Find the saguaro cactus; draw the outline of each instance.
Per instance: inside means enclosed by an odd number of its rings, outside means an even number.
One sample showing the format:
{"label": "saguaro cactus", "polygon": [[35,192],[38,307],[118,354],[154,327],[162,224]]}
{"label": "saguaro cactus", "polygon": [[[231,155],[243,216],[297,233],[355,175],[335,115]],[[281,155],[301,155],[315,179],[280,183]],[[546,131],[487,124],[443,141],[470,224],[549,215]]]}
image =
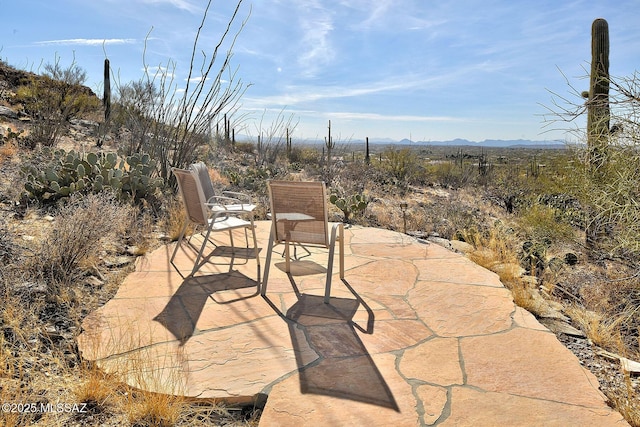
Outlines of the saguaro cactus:
{"label": "saguaro cactus", "polygon": [[602,167],[605,161],[608,142],[610,121],[609,94],[609,52],[610,48],[609,41],[608,23],[604,18],[595,19],[592,25],[592,54],[590,84],[587,105],[588,114],[587,119],[587,140],[589,152],[589,160],[592,170],[596,171]]}
{"label": "saguaro cactus", "polygon": [[331,171],[332,163],[332,151],[335,147],[335,143],[332,137],[331,132],[331,120],[329,120],[328,125],[328,137],[325,137],[325,145],[327,149],[326,166],[326,173],[325,180],[328,185],[331,185],[332,181],[332,175]]}
{"label": "saguaro cactus", "polygon": [[105,122],[109,122],[111,111],[111,97],[110,74],[110,64],[109,59],[105,59],[104,64],[104,89],[103,96],[104,118]]}
{"label": "saguaro cactus", "polygon": [[[591,178],[597,182],[601,181],[603,176],[607,158],[607,147],[609,142],[610,124],[609,89],[610,84],[609,75],[609,41],[608,24],[606,20],[599,18],[592,23],[592,56],[590,82],[587,105],[587,142],[589,158],[588,159]],[[605,237],[604,226],[596,213],[590,210],[586,231],[586,243],[588,251],[590,257],[597,257],[598,245]]]}
{"label": "saguaro cactus", "polygon": [[366,137],[365,148],[365,162],[368,166],[370,163],[370,158],[369,143],[369,139],[370,138]]}

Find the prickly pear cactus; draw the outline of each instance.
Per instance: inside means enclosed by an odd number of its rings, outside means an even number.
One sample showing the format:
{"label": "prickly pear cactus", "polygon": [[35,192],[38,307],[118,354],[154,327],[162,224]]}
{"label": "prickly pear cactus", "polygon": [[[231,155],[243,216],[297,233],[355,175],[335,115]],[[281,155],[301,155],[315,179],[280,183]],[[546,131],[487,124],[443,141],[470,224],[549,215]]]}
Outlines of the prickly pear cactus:
{"label": "prickly pear cactus", "polygon": [[115,153],[93,153],[81,154],[74,151],[55,150],[45,149],[42,154],[52,160],[43,168],[30,164],[25,165],[22,169],[25,182],[24,186],[28,196],[43,203],[52,202],[71,195],[77,192],[87,193],[92,192],[111,191],[120,199],[132,199],[136,201],[147,197],[163,184],[160,178],[154,177],[156,166],[148,154],[135,154],[126,159],[119,159]]}
{"label": "prickly pear cactus", "polygon": [[364,211],[368,205],[368,201],[365,195],[361,194],[355,194],[348,196],[340,197],[335,193],[330,196],[330,202],[343,212],[345,222],[348,222],[352,214],[358,213]]}

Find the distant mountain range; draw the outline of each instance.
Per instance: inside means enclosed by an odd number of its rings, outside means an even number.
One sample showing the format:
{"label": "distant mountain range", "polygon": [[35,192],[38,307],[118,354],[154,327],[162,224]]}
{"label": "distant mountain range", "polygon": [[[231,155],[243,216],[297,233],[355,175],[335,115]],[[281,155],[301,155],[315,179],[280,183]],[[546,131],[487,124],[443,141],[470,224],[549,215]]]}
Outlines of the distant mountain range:
{"label": "distant mountain range", "polygon": [[[557,149],[562,149],[566,148],[568,144],[564,141],[560,140],[527,140],[523,139],[511,140],[497,140],[471,141],[459,138],[445,141],[413,141],[409,139],[396,140],[388,138],[369,138],[369,143],[373,145],[391,145],[414,146],[464,146],[477,147],[500,148],[534,148]],[[338,144],[364,144],[366,140],[358,139],[345,140],[338,141]],[[324,140],[305,140],[300,142],[311,144],[324,144]],[[251,140],[250,137],[243,135],[237,135],[237,140]]]}
{"label": "distant mountain range", "polygon": [[[566,142],[559,140],[526,140],[522,139],[514,140],[486,140],[477,142],[459,138],[457,139],[445,141],[412,141],[408,139],[404,139],[399,141],[383,140],[372,140],[370,137],[370,144],[387,144],[410,145],[452,146],[492,147],[499,148],[507,148],[511,147],[516,148],[566,148]],[[365,141],[356,141],[360,143]]]}

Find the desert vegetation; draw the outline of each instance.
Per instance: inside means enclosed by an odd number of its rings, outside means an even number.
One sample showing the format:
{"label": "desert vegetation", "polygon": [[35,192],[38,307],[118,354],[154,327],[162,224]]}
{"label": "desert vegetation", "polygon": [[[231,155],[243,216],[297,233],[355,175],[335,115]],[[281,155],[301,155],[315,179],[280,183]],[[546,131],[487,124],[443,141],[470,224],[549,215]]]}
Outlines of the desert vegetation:
{"label": "desert vegetation", "polygon": [[[236,141],[233,130],[234,113],[245,86],[233,74],[229,87],[206,86],[206,77],[179,95],[168,74],[146,75],[138,82],[118,84],[107,116],[105,106],[84,84],[86,76],[77,63],[66,67],[57,60],[40,75],[21,71],[0,62],[0,104],[16,114],[0,117],[0,297],[0,395],[2,402],[83,402],[82,411],[57,413],[0,412],[2,425],[65,425],[74,423],[112,425],[256,425],[260,412],[254,408],[237,408],[132,389],[117,375],[107,375],[80,357],[75,342],[83,318],[114,295],[136,256],[177,238],[182,214],[169,170],[202,159],[209,167],[217,189],[249,192],[259,203],[255,218],[266,219],[266,179],[325,180],[331,190],[332,219],[358,225],[387,228],[442,244],[452,241],[474,261],[498,273],[518,304],[530,311],[559,336],[599,378],[610,401],[632,425],[640,425],[638,382],[630,371],[620,368],[619,358],[640,361],[640,263],[638,123],[638,76],[614,81],[609,120],[618,126],[607,134],[606,151],[598,144],[598,162],[594,173],[593,144],[549,149],[428,146],[389,146],[333,141],[330,122],[324,144],[295,140],[295,121],[282,115],[275,124],[260,126],[255,139]],[[229,70],[229,57],[218,58],[220,44],[201,68],[217,77]],[[586,104],[572,100],[574,108],[562,106],[560,116],[581,114]],[[576,329],[572,333],[558,326],[558,320]],[[585,339],[577,346],[574,336],[582,334]]]}

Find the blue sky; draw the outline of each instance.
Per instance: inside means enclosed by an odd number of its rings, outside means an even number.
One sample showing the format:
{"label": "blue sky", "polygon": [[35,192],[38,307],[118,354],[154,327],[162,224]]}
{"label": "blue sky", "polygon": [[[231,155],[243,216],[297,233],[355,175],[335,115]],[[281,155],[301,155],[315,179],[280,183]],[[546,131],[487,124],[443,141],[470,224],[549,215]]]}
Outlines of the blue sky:
{"label": "blue sky", "polygon": [[[638,0],[599,1],[521,0],[244,0],[232,32],[238,31],[243,20],[247,21],[233,48],[232,66],[244,83],[251,84],[241,100],[244,132],[255,135],[261,119],[264,127],[280,113],[296,122],[295,137],[302,139],[324,138],[328,121],[332,120],[332,133],[337,140],[374,139],[450,140],[458,137],[480,142],[485,139],[572,139],[559,124],[545,127],[545,106],[551,106],[552,92],[571,97],[563,73],[578,90],[588,89],[588,81],[583,79],[590,60],[590,30],[593,19],[603,17],[609,22],[611,75],[630,76],[640,65],[640,28],[637,23],[640,7]],[[122,84],[143,77],[143,52],[148,65],[157,66],[174,60],[176,82],[185,82],[195,33],[203,17],[206,0],[0,0],[0,57],[13,66],[33,70],[58,57],[63,66],[74,60],[88,72],[88,86],[101,94],[103,60],[107,55]],[[208,14],[199,49],[210,52],[230,17],[235,1],[214,0]]]}

